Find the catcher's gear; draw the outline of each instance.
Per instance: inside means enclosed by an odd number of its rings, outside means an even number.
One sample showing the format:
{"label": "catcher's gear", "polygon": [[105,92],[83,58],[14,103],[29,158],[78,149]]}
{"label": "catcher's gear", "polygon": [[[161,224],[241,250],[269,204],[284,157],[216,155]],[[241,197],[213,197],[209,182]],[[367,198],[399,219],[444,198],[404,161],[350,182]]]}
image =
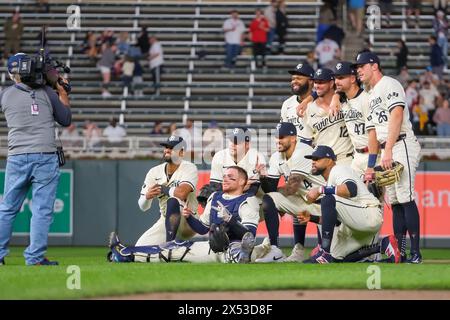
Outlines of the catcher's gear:
{"label": "catcher's gear", "polygon": [[226,222],[229,222],[232,216],[232,215],[224,205],[219,201],[217,201],[218,207],[214,207],[215,210],[217,210],[217,217],[221,219]]}
{"label": "catcher's gear", "polygon": [[368,189],[370,193],[371,193],[378,199],[382,197],[383,193],[383,187],[378,186],[376,183],[377,182],[369,182],[367,186]]}
{"label": "catcher's gear", "polygon": [[211,184],[206,184],[202,186],[197,197],[197,200],[198,202],[203,208],[206,207],[207,201],[211,194],[215,191],[210,185]]}
{"label": "catcher's gear", "polygon": [[216,253],[220,252],[224,252],[228,249],[230,242],[229,238],[227,234],[227,227],[223,223],[221,224],[212,224],[209,233],[209,245],[212,251]]}
{"label": "catcher's gear", "polygon": [[378,187],[382,187],[390,185],[395,183],[399,181],[404,168],[404,166],[400,163],[396,161],[394,161],[392,165],[392,169],[388,170],[384,170],[381,166],[377,166],[374,168],[375,172],[374,177],[375,182]]}

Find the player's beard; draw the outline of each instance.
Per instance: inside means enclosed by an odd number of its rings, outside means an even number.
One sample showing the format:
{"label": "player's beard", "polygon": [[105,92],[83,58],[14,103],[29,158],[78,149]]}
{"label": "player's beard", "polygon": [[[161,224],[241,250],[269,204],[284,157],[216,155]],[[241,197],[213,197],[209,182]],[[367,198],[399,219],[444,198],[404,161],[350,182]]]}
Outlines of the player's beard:
{"label": "player's beard", "polygon": [[164,162],[171,163],[173,163],[173,160],[171,155],[164,155],[163,158]]}
{"label": "player's beard", "polygon": [[312,175],[317,176],[318,176],[322,175],[326,168],[314,168],[316,169],[312,169]]}
{"label": "player's beard", "polygon": [[309,88],[309,84],[307,81],[306,83],[302,85],[298,85],[298,89],[296,90],[293,88],[296,86],[291,86],[291,91],[294,95],[301,96],[305,95],[308,92]]}

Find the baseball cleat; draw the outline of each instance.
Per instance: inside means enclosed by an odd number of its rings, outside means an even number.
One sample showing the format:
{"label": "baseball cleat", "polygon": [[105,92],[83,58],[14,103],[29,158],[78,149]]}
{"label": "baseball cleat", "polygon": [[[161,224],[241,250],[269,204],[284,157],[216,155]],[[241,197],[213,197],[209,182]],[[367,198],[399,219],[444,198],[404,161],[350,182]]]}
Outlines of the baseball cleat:
{"label": "baseball cleat", "polygon": [[256,245],[253,250],[252,255],[252,261],[256,261],[255,260],[263,257],[269,253],[271,249],[270,239],[267,236],[260,245]]}
{"label": "baseball cleat", "polygon": [[315,255],[304,261],[303,263],[310,264],[326,264],[331,263],[335,260],[334,259],[331,255],[331,254],[321,249],[320,249],[318,253]]}
{"label": "baseball cleat", "polygon": [[280,262],[284,262],[285,256],[281,250],[281,249],[276,246],[272,245],[270,251],[263,257],[255,260],[256,263],[261,263]]}
{"label": "baseball cleat", "polygon": [[37,263],[36,263],[32,265],[39,266],[43,265],[50,266],[58,265],[60,264],[56,261],[51,261],[46,258],[43,259],[43,260]]}
{"label": "baseball cleat", "polygon": [[312,249],[310,253],[310,257],[312,257],[316,255],[320,250],[321,249],[319,243],[317,246]]}
{"label": "baseball cleat", "polygon": [[401,261],[401,255],[400,251],[398,247],[398,243],[396,237],[393,235],[389,235],[381,240],[381,253],[383,253],[387,255],[395,263],[400,263]]}
{"label": "baseball cleat", "polygon": [[284,262],[299,262],[299,263],[303,262],[304,258],[304,247],[300,243],[296,243],[294,247],[290,256],[285,259]]}
{"label": "baseball cleat", "polygon": [[238,259],[238,263],[249,263],[251,259],[251,254],[255,245],[255,238],[251,232],[246,232],[242,238],[241,243],[241,248]]}
{"label": "baseball cleat", "polygon": [[107,259],[112,262],[132,262],[133,258],[132,254],[124,254],[123,251],[126,247],[120,243],[120,240],[115,232],[111,232],[109,239],[109,246],[111,250],[111,254],[108,254],[108,255]]}
{"label": "baseball cleat", "polygon": [[407,263],[412,264],[421,264],[422,262],[422,257],[420,253],[416,253],[412,254],[410,258],[406,260]]}
{"label": "baseball cleat", "polygon": [[6,264],[4,259],[0,259],[0,266],[3,265],[5,265]]}

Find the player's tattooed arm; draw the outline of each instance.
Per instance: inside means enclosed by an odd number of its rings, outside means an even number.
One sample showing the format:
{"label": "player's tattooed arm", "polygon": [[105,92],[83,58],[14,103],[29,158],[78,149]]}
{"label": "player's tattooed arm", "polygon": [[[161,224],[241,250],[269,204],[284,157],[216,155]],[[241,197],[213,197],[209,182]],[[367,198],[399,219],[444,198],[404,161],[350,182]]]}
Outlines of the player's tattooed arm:
{"label": "player's tattooed arm", "polygon": [[283,190],[282,193],[286,196],[292,195],[296,193],[300,187],[301,184],[303,180],[303,176],[302,176],[298,174],[291,174],[285,186],[282,190]]}

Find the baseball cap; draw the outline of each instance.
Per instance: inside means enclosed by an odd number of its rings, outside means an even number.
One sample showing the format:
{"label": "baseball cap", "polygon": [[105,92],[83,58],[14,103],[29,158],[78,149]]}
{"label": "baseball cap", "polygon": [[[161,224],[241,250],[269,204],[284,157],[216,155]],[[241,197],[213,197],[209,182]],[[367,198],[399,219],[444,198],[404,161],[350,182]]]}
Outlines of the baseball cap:
{"label": "baseball cap", "polygon": [[28,56],[24,53],[18,53],[14,55],[9,57],[8,59],[7,66],[8,71],[10,74],[14,74],[19,72],[19,64],[21,60],[28,59]]}
{"label": "baseball cap", "polygon": [[250,130],[246,127],[237,127],[233,129],[231,133],[228,137],[229,140],[235,144],[239,144],[243,142],[250,142],[251,134]]}
{"label": "baseball cap", "polygon": [[334,76],[335,76],[356,75],[356,71],[351,62],[345,61],[343,61],[336,64],[333,71],[334,72]]}
{"label": "baseball cap", "polygon": [[332,70],[327,68],[319,68],[319,70],[318,68],[314,74],[313,79],[313,80],[318,81],[329,81],[334,80],[334,75]]}
{"label": "baseball cap", "polygon": [[376,63],[379,65],[380,65],[380,61],[378,57],[375,53],[368,51],[360,53],[359,53],[356,58],[356,62],[353,64],[354,66],[367,64],[370,63]]}
{"label": "baseball cap", "polygon": [[290,136],[297,136],[297,132],[296,128],[294,124],[289,122],[282,122],[276,125],[277,132],[277,136],[279,137]]}
{"label": "baseball cap", "polygon": [[336,156],[333,150],[333,149],[328,146],[324,145],[321,145],[317,146],[311,155],[305,155],[304,157],[307,159],[318,160],[316,159],[328,158],[333,160],[336,161]]}
{"label": "baseball cap", "polygon": [[167,148],[173,148],[179,144],[180,144],[181,148],[185,149],[186,145],[186,143],[182,137],[180,137],[172,135],[172,136],[169,137],[166,142],[163,142],[159,144]]}
{"label": "baseball cap", "polygon": [[294,70],[289,70],[288,73],[292,75],[303,75],[312,78],[314,74],[314,69],[307,63],[298,63]]}

